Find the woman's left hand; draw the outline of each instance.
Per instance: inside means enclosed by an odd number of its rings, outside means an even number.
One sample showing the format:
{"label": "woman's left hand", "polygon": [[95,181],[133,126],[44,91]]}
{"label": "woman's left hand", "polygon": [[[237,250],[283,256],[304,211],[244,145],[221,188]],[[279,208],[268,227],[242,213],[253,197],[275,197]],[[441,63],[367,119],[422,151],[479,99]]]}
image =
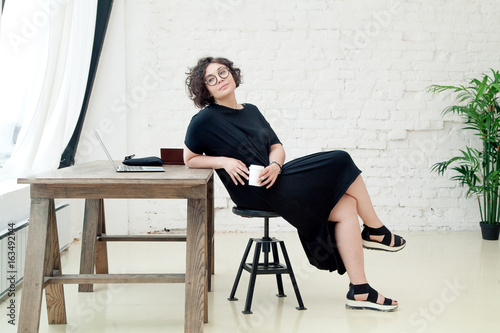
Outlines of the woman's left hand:
{"label": "woman's left hand", "polygon": [[266,186],[266,189],[269,189],[275,182],[281,170],[279,166],[275,163],[272,163],[272,164],[268,166],[260,173],[259,178],[261,179],[260,184],[260,186]]}

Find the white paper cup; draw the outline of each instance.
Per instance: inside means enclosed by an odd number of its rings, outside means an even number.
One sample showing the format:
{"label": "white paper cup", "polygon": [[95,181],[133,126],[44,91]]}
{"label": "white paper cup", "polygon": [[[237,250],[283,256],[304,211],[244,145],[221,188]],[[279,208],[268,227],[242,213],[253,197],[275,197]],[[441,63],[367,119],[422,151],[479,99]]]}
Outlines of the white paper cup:
{"label": "white paper cup", "polygon": [[249,185],[256,186],[260,186],[260,181],[259,177],[260,173],[264,170],[265,167],[264,166],[254,165],[250,165],[249,170],[250,171],[249,178]]}

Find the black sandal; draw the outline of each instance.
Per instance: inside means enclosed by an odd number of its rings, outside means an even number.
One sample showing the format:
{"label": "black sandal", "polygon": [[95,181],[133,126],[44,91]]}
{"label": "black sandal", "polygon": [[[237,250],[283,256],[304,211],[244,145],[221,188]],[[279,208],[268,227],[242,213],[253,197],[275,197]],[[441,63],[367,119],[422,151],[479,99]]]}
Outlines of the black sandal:
{"label": "black sandal", "polygon": [[[347,297],[346,308],[349,309],[367,309],[372,310],[383,311],[388,312],[396,310],[399,306],[396,304],[392,304],[392,300],[386,297],[383,304],[377,304],[378,292],[375,290],[367,283],[366,284],[354,285],[351,282],[349,285],[349,290],[346,297]],[[368,294],[367,300],[363,301],[359,301],[355,300],[354,296],[361,294]]]}
{"label": "black sandal", "polygon": [[[396,252],[402,250],[406,245],[406,240],[399,236],[394,234],[394,244],[395,245],[391,246],[392,233],[384,226],[377,228],[372,228],[365,225],[361,235],[363,240],[363,247],[367,249],[380,250],[392,252]],[[384,236],[382,240],[383,241],[379,241],[371,239],[370,236]]]}

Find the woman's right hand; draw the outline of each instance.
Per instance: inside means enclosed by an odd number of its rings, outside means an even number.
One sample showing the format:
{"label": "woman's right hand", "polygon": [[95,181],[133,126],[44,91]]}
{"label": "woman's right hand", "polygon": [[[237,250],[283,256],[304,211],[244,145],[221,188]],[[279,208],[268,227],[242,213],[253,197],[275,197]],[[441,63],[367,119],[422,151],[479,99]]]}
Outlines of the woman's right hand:
{"label": "woman's right hand", "polygon": [[233,181],[235,185],[239,184],[244,185],[245,183],[244,179],[248,180],[249,179],[248,175],[249,171],[245,164],[241,161],[234,158],[224,157],[222,165],[225,170],[229,175]]}
{"label": "woman's right hand", "polygon": [[186,146],[184,148],[184,161],[187,166],[191,168],[206,168],[219,169],[224,168],[231,178],[237,186],[239,182],[243,185],[245,184],[244,179],[248,180],[249,171],[245,164],[241,161],[234,158],[217,156],[208,156],[200,154],[194,153]]}

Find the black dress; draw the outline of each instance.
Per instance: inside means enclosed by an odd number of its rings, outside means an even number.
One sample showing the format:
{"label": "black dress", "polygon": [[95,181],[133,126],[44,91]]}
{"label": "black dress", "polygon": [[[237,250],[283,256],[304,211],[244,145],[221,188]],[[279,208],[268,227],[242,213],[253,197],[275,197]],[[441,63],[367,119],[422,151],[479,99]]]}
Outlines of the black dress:
{"label": "black dress", "polygon": [[[318,268],[332,271],[336,269],[340,275],[346,272],[335,243],[334,232],[334,223],[328,222],[330,212],[360,172],[347,152],[337,150],[312,154],[284,163],[281,173],[271,188],[242,185],[235,185],[225,170],[220,168],[216,171],[234,203],[239,207],[271,211],[275,211],[297,228],[300,239],[310,263]],[[224,106],[213,104],[201,110],[193,117],[187,130],[185,144],[193,153],[214,156],[232,157],[240,160],[248,166],[252,164],[269,166],[269,156],[271,144],[281,143],[273,130],[255,105],[245,103],[243,109],[232,109]]]}

